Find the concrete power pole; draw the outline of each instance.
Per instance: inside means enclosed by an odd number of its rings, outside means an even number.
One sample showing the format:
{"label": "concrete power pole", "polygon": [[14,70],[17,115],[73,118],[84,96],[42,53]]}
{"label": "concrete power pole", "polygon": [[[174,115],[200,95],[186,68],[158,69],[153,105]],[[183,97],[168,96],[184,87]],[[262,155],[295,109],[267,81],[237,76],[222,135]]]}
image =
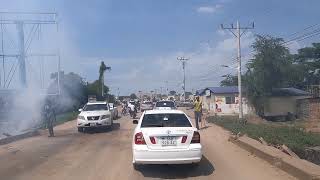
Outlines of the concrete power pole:
{"label": "concrete power pole", "polygon": [[190,60],[188,59],[183,57],[179,57],[176,59],[182,62],[182,66],[184,75],[183,81],[183,85],[184,99],[184,103],[186,100],[186,93],[185,78],[185,67],[186,61]]}
{"label": "concrete power pole", "polygon": [[24,25],[22,21],[19,21],[17,24],[17,28],[19,35],[19,55],[18,59],[19,63],[20,77],[21,84],[24,89],[27,85],[26,74],[25,55],[25,46],[24,29]]}
{"label": "concrete power pole", "polygon": [[[235,28],[232,23],[230,27],[224,27],[224,26],[222,23],[220,28],[228,30],[237,38],[237,53],[238,71],[238,82],[239,100],[239,119],[242,120],[243,118],[243,109],[242,94],[242,90],[241,71],[241,36],[249,29],[254,29],[254,23],[252,23],[252,26],[248,27],[240,27],[239,21],[238,20]],[[236,30],[236,32],[233,31]],[[243,30],[242,32],[240,31]]]}
{"label": "concrete power pole", "polygon": [[168,90],[168,81],[166,81],[166,95],[168,96],[169,95]]}

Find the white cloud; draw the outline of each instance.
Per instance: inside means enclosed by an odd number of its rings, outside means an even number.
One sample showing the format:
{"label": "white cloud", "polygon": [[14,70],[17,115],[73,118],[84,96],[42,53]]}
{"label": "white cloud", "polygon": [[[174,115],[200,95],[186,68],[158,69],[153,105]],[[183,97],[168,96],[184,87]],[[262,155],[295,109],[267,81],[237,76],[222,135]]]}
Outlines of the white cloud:
{"label": "white cloud", "polygon": [[197,12],[200,13],[215,13],[224,6],[220,5],[222,4],[216,4],[218,5],[210,6],[202,6],[197,8]]}
{"label": "white cloud", "polygon": [[[178,52],[170,54],[152,58],[154,60],[146,59],[139,62],[132,60],[121,61],[125,63],[129,62],[137,65],[132,67],[127,73],[129,75],[119,75],[110,81],[111,85],[115,83],[123,89],[122,92],[125,92],[127,87],[132,88],[128,91],[139,90],[153,90],[161,87],[165,87],[165,81],[169,81],[169,90],[174,90],[181,92],[182,90],[181,85],[183,77],[182,69],[182,65],[177,59],[178,56],[184,56],[191,59],[187,62],[186,69],[186,87],[188,91],[199,89],[208,86],[218,86],[220,81],[223,78],[220,76],[230,73],[235,73],[235,69],[226,68],[222,68],[221,65],[232,65],[235,63],[236,49],[236,42],[234,36],[228,36],[212,46],[206,44],[206,46],[200,46],[197,50],[190,52]],[[254,37],[252,33],[242,36],[242,48],[243,52],[249,52],[250,44],[254,41]],[[246,56],[245,53],[242,55]]]}

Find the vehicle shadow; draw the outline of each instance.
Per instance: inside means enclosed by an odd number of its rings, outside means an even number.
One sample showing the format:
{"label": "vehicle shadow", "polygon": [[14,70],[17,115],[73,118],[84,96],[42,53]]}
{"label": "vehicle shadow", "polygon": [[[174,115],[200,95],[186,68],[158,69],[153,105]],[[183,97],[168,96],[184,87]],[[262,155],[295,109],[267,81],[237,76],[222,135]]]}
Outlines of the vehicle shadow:
{"label": "vehicle shadow", "polygon": [[110,129],[110,127],[100,128],[102,127],[98,128],[90,128],[86,129],[84,133],[92,134],[95,133],[106,133],[112,131],[119,130],[120,128],[120,123],[113,123],[113,125]]}
{"label": "vehicle shadow", "polygon": [[212,126],[208,125],[204,127],[199,128],[201,129],[199,130],[202,130],[207,129],[211,127]]}
{"label": "vehicle shadow", "polygon": [[204,176],[208,176],[212,174],[214,171],[214,166],[204,155],[198,166],[190,165],[191,164],[175,165],[145,165],[139,166],[138,172],[139,171],[140,171],[144,177],[156,178],[167,179],[176,179],[192,177]]}

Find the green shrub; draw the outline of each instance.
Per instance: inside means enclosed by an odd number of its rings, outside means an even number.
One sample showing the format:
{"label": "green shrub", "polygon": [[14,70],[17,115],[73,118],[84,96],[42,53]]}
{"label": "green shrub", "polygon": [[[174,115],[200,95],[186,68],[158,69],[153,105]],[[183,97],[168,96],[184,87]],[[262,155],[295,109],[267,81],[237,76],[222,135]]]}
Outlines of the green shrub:
{"label": "green shrub", "polygon": [[237,117],[230,116],[228,117],[209,117],[207,121],[214,123],[227,129],[236,134],[239,132],[246,134],[253,139],[257,139],[261,137],[267,142],[274,145],[280,145],[284,144],[287,146],[300,156],[306,147],[320,146],[320,134],[310,133],[311,132],[306,132],[298,128],[294,127],[277,126],[266,124],[256,124],[248,123],[244,125],[238,122]]}
{"label": "green shrub", "polygon": [[75,112],[68,112],[56,115],[56,125],[61,124],[67,121],[70,121],[76,119],[76,118],[79,113],[74,111]]}

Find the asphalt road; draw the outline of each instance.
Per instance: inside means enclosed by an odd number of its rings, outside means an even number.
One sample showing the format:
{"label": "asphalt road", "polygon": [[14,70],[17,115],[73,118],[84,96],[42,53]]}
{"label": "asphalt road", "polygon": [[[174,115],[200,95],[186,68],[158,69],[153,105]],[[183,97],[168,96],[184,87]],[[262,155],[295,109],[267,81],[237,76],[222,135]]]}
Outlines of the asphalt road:
{"label": "asphalt road", "polygon": [[228,141],[228,133],[221,128],[211,124],[206,128],[201,130],[201,140],[204,147],[204,155],[199,167],[194,167],[187,165],[150,165],[141,167],[138,171],[133,169],[132,164],[131,143],[134,126],[131,119],[127,117],[123,117],[115,121],[113,129],[109,131],[91,131],[87,133],[78,133],[75,126],[75,120],[56,127],[56,137],[49,139],[45,133],[40,136],[29,138],[0,146],[0,179],[7,180],[15,179],[24,180],[77,180],[128,179],[132,180],[137,179],[214,179],[261,180],[294,179],[293,177],[251,154]]}

